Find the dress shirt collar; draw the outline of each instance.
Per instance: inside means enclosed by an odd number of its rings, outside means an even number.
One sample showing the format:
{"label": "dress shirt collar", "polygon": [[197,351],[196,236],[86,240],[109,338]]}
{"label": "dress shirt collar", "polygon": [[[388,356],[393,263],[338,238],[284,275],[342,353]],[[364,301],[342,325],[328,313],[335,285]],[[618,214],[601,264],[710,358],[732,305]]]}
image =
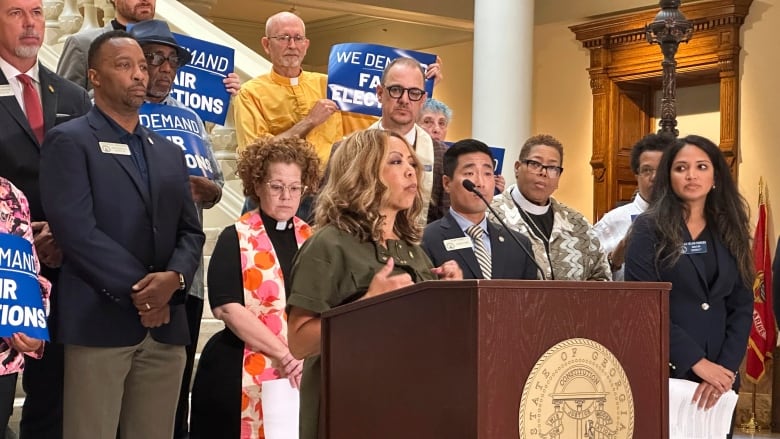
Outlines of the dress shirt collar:
{"label": "dress shirt collar", "polygon": [[[413,148],[415,147],[417,131],[416,133],[416,123],[407,133],[401,134],[405,139]],[[382,118],[377,122],[379,129],[385,129],[382,124]]]}
{"label": "dress shirt collar", "polygon": [[13,66],[0,56],[0,68],[5,76],[11,85],[12,82],[21,88],[17,79],[16,76],[22,73],[24,73],[31,77],[38,86],[40,86],[39,71],[39,64],[37,61],[32,68],[25,72],[20,72],[17,68]]}
{"label": "dress shirt collar", "polygon": [[489,235],[487,225],[487,218],[486,214],[478,224],[474,224],[470,221],[458,213],[450,206],[449,211],[462,231],[468,236],[467,229],[474,225],[479,225],[483,230],[485,235],[488,236]]}
{"label": "dress shirt collar", "polygon": [[649,206],[649,203],[645,200],[643,199],[639,193],[637,193],[634,198],[633,203],[638,209],[642,212],[646,211]]}
{"label": "dress shirt collar", "polygon": [[278,84],[285,86],[297,86],[300,82],[300,78],[303,73],[302,69],[299,76],[290,78],[290,77],[283,76],[279,74],[272,69],[271,68],[270,75],[272,81]]}
{"label": "dress shirt collar", "polygon": [[524,197],[519,189],[516,185],[512,185],[514,186],[511,190],[512,197],[517,204],[525,211],[533,215],[544,215],[549,211],[551,204],[549,199],[547,204],[543,206],[540,206],[531,202]]}
{"label": "dress shirt collar", "polygon": [[121,140],[125,141],[130,134],[135,135],[143,139],[143,133],[142,125],[138,122],[133,132],[131,133],[126,130],[122,127],[114,120],[100,109],[96,104],[95,108],[100,115],[105,118],[109,125]]}
{"label": "dress shirt collar", "polygon": [[293,222],[293,218],[291,218],[285,222],[279,222],[275,219],[267,215],[262,209],[263,208],[258,208],[260,215],[266,230],[275,230],[279,232],[292,231],[294,226]]}

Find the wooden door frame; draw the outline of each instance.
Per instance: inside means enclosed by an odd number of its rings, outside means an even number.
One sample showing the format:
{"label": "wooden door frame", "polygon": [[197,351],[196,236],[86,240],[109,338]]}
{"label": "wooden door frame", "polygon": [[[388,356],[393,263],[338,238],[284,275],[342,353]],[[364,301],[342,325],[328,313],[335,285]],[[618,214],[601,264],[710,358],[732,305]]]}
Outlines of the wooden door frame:
{"label": "wooden door frame", "polygon": [[[621,187],[619,176],[625,174],[625,160],[619,159],[631,145],[619,144],[620,137],[618,118],[620,91],[632,85],[645,85],[651,90],[660,88],[662,55],[659,47],[648,43],[645,37],[645,26],[653,20],[658,11],[658,7],[636,12],[607,17],[570,27],[575,36],[590,53],[590,65],[588,69],[593,97],[593,151],[590,163],[593,171],[594,191],[594,219],[598,219],[619,201],[625,201],[626,189]],[[736,179],[739,159],[738,130],[740,28],[749,10],[752,0],[715,0],[682,4],[680,9],[694,25],[693,36],[687,44],[681,44],[676,57],[678,86],[698,84],[720,84],[720,147]],[[648,126],[646,134],[658,128]]]}

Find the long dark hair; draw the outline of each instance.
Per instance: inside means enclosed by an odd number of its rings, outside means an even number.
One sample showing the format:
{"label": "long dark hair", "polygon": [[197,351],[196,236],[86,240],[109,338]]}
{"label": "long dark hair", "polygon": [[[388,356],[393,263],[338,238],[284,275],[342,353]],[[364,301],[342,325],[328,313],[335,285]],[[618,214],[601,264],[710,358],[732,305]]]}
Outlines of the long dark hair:
{"label": "long dark hair", "polygon": [[663,155],[658,168],[653,188],[653,199],[648,213],[654,221],[660,244],[655,250],[655,259],[660,266],[670,266],[677,262],[681,254],[680,250],[684,242],[681,226],[688,218],[690,214],[686,205],[674,192],[671,185],[671,169],[676,156],[685,145],[693,145],[704,151],[712,162],[714,173],[714,186],[709,192],[706,198],[704,212],[706,222],[712,233],[720,239],[736,260],[741,279],[749,289],[752,285],[754,274],[751,245],[748,204],[739,192],[723,155],[717,146],[709,140],[700,136],[690,135],[676,141]]}

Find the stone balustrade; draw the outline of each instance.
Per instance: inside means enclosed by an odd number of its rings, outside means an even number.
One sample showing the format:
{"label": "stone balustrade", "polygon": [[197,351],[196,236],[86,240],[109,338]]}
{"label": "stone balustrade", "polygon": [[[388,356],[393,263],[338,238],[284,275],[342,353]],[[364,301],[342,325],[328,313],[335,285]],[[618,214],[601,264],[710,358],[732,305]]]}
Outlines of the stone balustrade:
{"label": "stone balustrade", "polygon": [[[108,0],[43,0],[44,15],[46,22],[44,45],[41,52],[41,61],[53,71],[56,67],[51,61],[59,58],[65,41],[70,35],[83,30],[102,27],[115,16],[114,5]],[[221,166],[226,180],[235,180],[235,152],[237,144],[232,114],[230,114],[224,126],[207,123],[206,126],[210,133],[215,155]],[[202,17],[207,18],[217,0],[157,0],[157,18],[163,19],[169,22],[174,30],[187,29],[188,25],[176,25],[177,20],[190,22],[194,19],[201,20],[189,11],[182,10],[184,4]],[[236,188],[236,184],[225,186],[224,191],[229,192],[222,197],[233,202],[218,203],[222,217],[234,218],[239,215],[243,195]],[[244,71],[237,64],[237,72],[245,80],[256,73]],[[161,16],[161,9],[167,12],[169,16]],[[172,14],[170,10],[178,10],[183,13]],[[52,53],[56,54],[55,58],[48,56]],[[251,55],[259,56],[252,51]]]}

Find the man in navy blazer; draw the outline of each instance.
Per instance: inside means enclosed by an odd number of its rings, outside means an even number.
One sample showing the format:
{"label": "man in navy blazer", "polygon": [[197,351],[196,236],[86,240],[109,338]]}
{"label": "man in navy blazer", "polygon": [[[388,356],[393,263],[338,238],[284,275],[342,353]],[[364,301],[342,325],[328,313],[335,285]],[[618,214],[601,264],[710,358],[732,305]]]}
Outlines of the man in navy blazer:
{"label": "man in navy blazer", "polygon": [[[445,152],[443,160],[443,186],[450,199],[450,210],[444,217],[427,225],[424,231],[422,245],[435,267],[452,258],[458,263],[465,279],[536,279],[536,266],[508,233],[513,233],[526,247],[531,248],[528,239],[518,233],[500,227],[487,220],[486,206],[481,199],[464,188],[463,181],[470,180],[489,203],[492,199],[495,187],[493,158],[489,147],[480,140],[466,139],[455,143]],[[478,239],[467,230],[482,230]]]}
{"label": "man in navy blazer", "polygon": [[200,260],[204,238],[191,195],[186,164],[180,148],[139,123],[138,111],[146,96],[148,76],[146,59],[138,43],[123,31],[111,31],[96,38],[89,50],[89,77],[94,89],[95,106],[88,114],[53,129],[46,137],[41,156],[41,185],[43,206],[65,258],[56,291],[60,298],[58,331],[65,346],[64,438],[115,438],[118,424],[121,438],[171,439],[173,432],[173,421],[189,336],[183,301]]}
{"label": "man in navy blazer", "polygon": [[[42,133],[47,132],[56,125],[86,113],[92,105],[86,92],[43,66],[38,60],[38,51],[44,40],[45,22],[41,0],[0,0],[0,69],[0,174],[24,192],[29,203],[36,250],[42,265],[42,275],[53,283],[57,281],[57,268],[61,262],[61,254],[51,233],[41,205],[39,184],[40,130],[35,133],[27,117],[23,85],[18,76],[23,74],[31,79],[39,99],[43,122]],[[59,439],[62,435],[62,346],[57,338],[55,317],[52,313],[48,321],[51,341],[45,348],[43,358],[26,357],[23,384],[26,396],[22,412],[20,435],[21,439]],[[15,388],[16,378],[15,374],[2,377],[0,385]],[[0,403],[0,416],[11,412],[13,401]],[[51,309],[57,308],[56,297],[51,296]]]}

